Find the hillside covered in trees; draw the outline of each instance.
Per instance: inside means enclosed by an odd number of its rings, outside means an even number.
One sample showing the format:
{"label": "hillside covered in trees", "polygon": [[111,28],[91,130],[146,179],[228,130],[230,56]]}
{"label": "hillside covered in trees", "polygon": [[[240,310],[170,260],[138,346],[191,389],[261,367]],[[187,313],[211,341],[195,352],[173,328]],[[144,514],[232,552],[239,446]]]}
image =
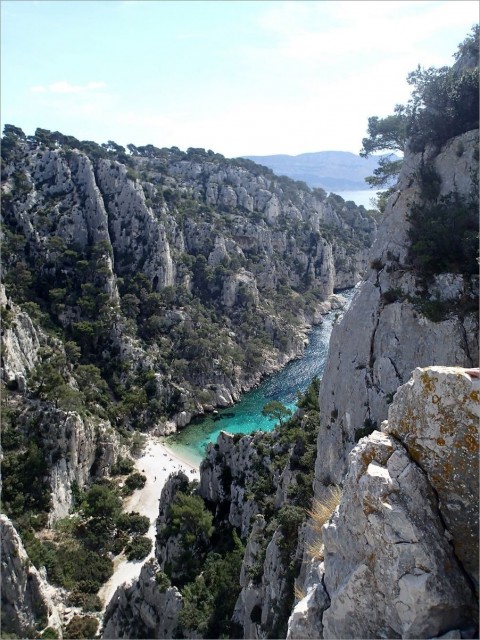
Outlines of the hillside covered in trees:
{"label": "hillside covered in trees", "polygon": [[[113,558],[123,551],[132,559],[144,558],[149,549],[144,517],[122,513],[122,499],[146,481],[133,468],[132,457],[141,449],[143,432],[168,433],[187,424],[192,417],[235,402],[240,392],[302,352],[306,331],[334,301],[334,290],[355,284],[365,272],[361,288],[333,333],[323,380],[313,380],[290,420],[276,405],[264,407],[281,419],[275,431],[244,436],[221,434],[202,462],[199,485],[180,473],[170,476],[159,499],[155,557],[143,566],[139,579],[116,592],[104,615],[103,637],[308,637],[475,638],[478,631],[478,263],[478,27],[460,46],[454,67],[414,72],[412,102],[385,119],[371,118],[363,152],[404,145],[405,157],[400,167],[382,167],[389,180],[397,174],[378,233],[373,215],[362,207],[275,175],[247,160],[228,160],[210,151],[98,144],[39,129],[30,137],[13,125],[6,125],[2,147],[2,513],[2,606],[6,631],[21,637],[91,637],[96,633],[101,606],[96,592],[113,572]],[[57,615],[45,589],[45,577],[34,568],[46,567],[47,580],[64,589],[62,598],[77,612],[66,627],[44,628]]]}
{"label": "hillside covered in trees", "polygon": [[[229,160],[204,149],[159,149],[152,146],[123,148],[111,141],[102,145],[38,128],[32,137],[13,125],[6,125],[2,142],[2,414],[3,478],[2,509],[18,528],[31,559],[38,567],[47,566],[48,579],[72,592],[71,603],[89,608],[98,606],[95,593],[112,572],[112,556],[124,551],[142,558],[151,546],[142,537],[149,525],[141,517],[131,521],[121,515],[121,499],[145,483],[143,476],[134,472],[131,457],[139,453],[145,433],[168,434],[186,425],[193,417],[233,403],[242,392],[301,353],[308,330],[330,306],[334,289],[355,285],[367,265],[367,253],[376,232],[376,221],[365,209],[275,174],[247,160]],[[73,508],[77,519],[63,521]],[[56,533],[43,535],[54,525]]]}

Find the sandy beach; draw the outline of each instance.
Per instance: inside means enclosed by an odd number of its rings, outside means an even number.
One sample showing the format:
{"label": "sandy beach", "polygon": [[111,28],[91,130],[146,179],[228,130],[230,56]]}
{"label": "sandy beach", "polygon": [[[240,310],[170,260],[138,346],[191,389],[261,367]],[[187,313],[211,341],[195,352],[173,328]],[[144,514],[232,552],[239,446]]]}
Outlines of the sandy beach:
{"label": "sandy beach", "polygon": [[114,572],[111,578],[100,590],[99,595],[105,608],[118,586],[126,582],[130,582],[137,578],[144,562],[154,555],[155,541],[155,522],[158,515],[158,503],[162,489],[171,473],[183,470],[190,480],[199,479],[199,470],[189,462],[183,459],[167,447],[159,437],[147,436],[147,442],[143,453],[135,462],[136,470],[146,476],[147,480],[143,489],[135,491],[125,502],[125,511],[130,512],[135,511],[149,518],[150,526],[147,536],[152,540],[153,545],[151,553],[142,561],[128,562],[123,553],[114,559]]}

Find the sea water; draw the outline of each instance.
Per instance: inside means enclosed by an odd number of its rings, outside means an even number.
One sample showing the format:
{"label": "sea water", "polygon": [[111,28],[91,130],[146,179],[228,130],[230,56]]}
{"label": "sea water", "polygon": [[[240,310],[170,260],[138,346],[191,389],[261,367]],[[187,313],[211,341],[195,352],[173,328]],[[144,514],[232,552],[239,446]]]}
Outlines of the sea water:
{"label": "sea water", "polygon": [[[248,434],[258,430],[269,431],[275,427],[276,421],[262,415],[262,408],[270,401],[278,401],[294,413],[299,393],[303,393],[316,375],[321,378],[325,366],[331,332],[334,324],[338,321],[344,309],[330,312],[323,316],[323,322],[312,329],[309,335],[309,342],[302,356],[286,365],[282,370],[269,376],[257,387],[243,395],[238,403],[231,407],[220,409],[218,413],[194,419],[187,427],[167,439],[168,445],[184,458],[197,465],[204,456],[207,444],[216,441],[220,432]],[[340,294],[347,300],[346,309],[349,305],[356,289],[351,289]]]}

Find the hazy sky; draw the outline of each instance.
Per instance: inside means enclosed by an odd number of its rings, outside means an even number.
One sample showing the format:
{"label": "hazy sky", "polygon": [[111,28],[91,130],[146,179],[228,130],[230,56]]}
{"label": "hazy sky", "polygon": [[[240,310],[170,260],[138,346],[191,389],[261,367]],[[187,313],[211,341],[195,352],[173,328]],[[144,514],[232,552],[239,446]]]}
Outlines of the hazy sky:
{"label": "hazy sky", "polygon": [[410,93],[405,77],[420,64],[426,67],[453,64],[452,56],[478,19],[478,1],[352,1],[168,0],[48,1],[1,0],[1,121],[19,126],[29,135],[40,127],[101,143],[110,140],[124,144],[210,148],[228,157],[282,153],[293,154],[325,150],[343,150],[359,153],[370,115],[387,116],[396,104],[406,102]]}

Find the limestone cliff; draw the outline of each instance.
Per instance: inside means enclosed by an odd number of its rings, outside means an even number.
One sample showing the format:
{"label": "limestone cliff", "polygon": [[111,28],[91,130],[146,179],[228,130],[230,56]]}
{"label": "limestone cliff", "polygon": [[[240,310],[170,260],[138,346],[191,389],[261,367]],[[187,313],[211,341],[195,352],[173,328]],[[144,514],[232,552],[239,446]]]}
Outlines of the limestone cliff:
{"label": "limestone cliff", "polygon": [[[102,146],[43,130],[28,138],[18,128],[7,126],[3,143],[2,198],[4,277],[8,298],[23,308],[5,336],[4,380],[35,364],[39,325],[80,346],[83,360],[98,366],[115,399],[133,389],[138,393],[148,377],[148,396],[138,404],[135,418],[126,412],[121,417],[127,428],[145,423],[163,433],[185,425],[195,415],[210,410],[224,398],[230,404],[243,391],[302,352],[306,328],[318,319],[335,288],[355,285],[365,268],[365,251],[372,243],[377,225],[365,209],[315,191],[243,159],[229,160],[213,152],[129,146],[130,154],[113,142]],[[28,325],[28,314],[36,316],[33,326]],[[16,348],[21,333],[24,352]]]}
{"label": "limestone cliff", "polygon": [[[423,154],[407,153],[395,194],[390,197],[384,218],[371,252],[371,267],[364,282],[340,325],[333,329],[319,402],[323,409],[318,439],[318,454],[316,466],[316,491],[318,495],[323,484],[340,483],[345,473],[348,453],[362,429],[378,427],[387,415],[388,406],[398,386],[406,382],[415,367],[437,364],[471,367],[478,365],[478,319],[477,315],[478,277],[458,274],[437,274],[426,285],[424,274],[413,266],[409,252],[409,216],[415,203],[422,199],[421,168],[426,162],[436,174],[440,190],[438,197],[452,193],[452,188],[465,200],[471,196],[478,167],[478,131],[470,131],[450,141],[440,152],[431,147]],[[427,304],[445,311],[443,317],[433,317]],[[461,156],[456,152],[460,144],[462,149]]]}
{"label": "limestone cliff", "polygon": [[34,325],[29,315],[16,306],[12,301],[7,298],[3,283],[0,289],[0,303],[5,311],[2,324],[2,343],[3,347],[2,358],[3,377],[6,383],[14,384],[23,392],[26,388],[26,378],[33,369],[38,359],[38,352],[44,337]]}
{"label": "limestone cliff", "polygon": [[[30,399],[31,390],[38,384],[34,374],[36,367],[46,360],[51,360],[60,353],[65,363],[66,357],[62,342],[54,336],[48,334],[32,321],[31,317],[4,295],[3,304],[8,313],[7,320],[3,325],[2,346],[3,378],[8,388],[14,391],[9,400],[8,391],[4,391],[4,400],[7,404],[3,411],[4,425],[4,452],[9,449],[9,431],[14,430],[27,442],[35,442],[42,453],[44,469],[40,481],[49,493],[49,523],[67,515],[73,503],[72,488],[82,489],[88,485],[94,476],[106,474],[114,462],[120,449],[118,439],[108,421],[72,410],[64,410],[59,404]],[[78,387],[72,377],[70,390],[73,394]],[[7,418],[7,412],[11,422]]]}
{"label": "limestone cliff", "polygon": [[[103,637],[133,637],[139,628],[150,637],[170,637],[157,635],[167,620],[176,633],[188,637],[219,637],[219,628],[232,637],[261,638],[270,633],[273,637],[285,637],[288,617],[293,600],[293,579],[302,561],[296,549],[299,532],[311,490],[306,477],[314,448],[315,428],[319,411],[306,411],[297,415],[283,430],[240,437],[221,432],[216,443],[209,446],[201,466],[199,486],[191,486],[183,473],[171,476],[162,491],[157,522],[156,562],[143,569],[138,581],[120,588],[108,607]],[[212,539],[190,537],[186,547],[185,536],[201,505],[210,515],[214,528]],[[177,499],[191,496],[183,525],[179,525],[180,511]],[[175,587],[175,599],[164,600],[174,587],[167,587],[171,582]],[[213,582],[204,587],[213,571]],[[235,541],[238,532],[237,540],[232,549],[231,535]],[[140,606],[144,596],[147,603]]]}
{"label": "limestone cliff", "polygon": [[[138,581],[119,589],[106,610],[104,637],[387,638],[474,638],[478,633],[478,457],[479,378],[478,365],[478,279],[475,261],[478,193],[478,124],[460,90],[471,96],[475,69],[458,76],[461,60],[452,74],[438,76],[456,90],[442,95],[446,85],[433,77],[433,103],[438,93],[451,101],[447,124],[438,121],[439,109],[412,109],[403,168],[370,256],[368,273],[343,321],[334,329],[320,393],[307,392],[296,415],[269,434],[223,435],[207,450],[198,486],[179,473],[169,479],[160,498],[155,559],[144,567]],[[228,160],[209,151],[129,146],[129,154],[113,142],[101,146],[42,130],[27,139],[20,130],[8,125],[2,149],[2,204],[6,300],[2,315],[5,347],[2,360],[9,423],[3,441],[7,468],[14,471],[4,493],[28,534],[68,512],[78,488],[109,471],[123,444],[134,446],[130,431],[141,426],[163,434],[185,425],[196,415],[233,403],[243,391],[302,351],[306,329],[330,303],[333,290],[353,283],[363,271],[376,224],[366,211],[282,178],[244,160]],[[85,511],[95,530],[80,522],[72,549],[91,559],[79,542],[97,545],[100,575],[73,596],[83,601],[112,568],[110,555],[126,545],[117,522],[97,517],[95,498],[106,494],[115,511],[114,483],[102,480]],[[20,583],[15,625],[39,625],[21,567],[10,560],[20,555],[13,546],[6,555],[9,607]]]}
{"label": "limestone cliff", "polygon": [[[28,138],[20,130],[7,124],[2,144],[2,424],[3,506],[21,533],[36,565],[47,565],[49,579],[69,589],[72,602],[95,608],[92,583],[81,579],[80,590],[56,563],[69,544],[85,559],[93,543],[102,564],[100,581],[106,579],[111,561],[96,533],[87,542],[83,530],[70,537],[54,526],[79,506],[85,492],[96,482],[120,491],[121,480],[105,480],[117,463],[135,453],[134,429],[152,429],[161,435],[185,426],[196,415],[237,402],[240,393],[303,352],[306,332],[335,301],[334,286],[359,279],[358,264],[377,231],[374,219],[362,208],[352,207],[242,160],[238,162],[198,150],[181,151],[131,147],[131,153],[109,144],[101,146],[43,130]],[[109,537],[109,554],[120,553],[122,541]],[[245,503],[239,487],[233,509],[243,509]],[[334,253],[348,253],[354,262],[336,260]]]}
{"label": "limestone cliff", "polygon": [[[286,451],[282,443],[282,430],[238,438],[222,432],[202,463],[200,483],[193,493],[202,497],[224,542],[232,525],[240,532],[245,545],[237,582],[238,597],[230,616],[235,629],[242,637],[337,638],[381,637],[398,638],[474,638],[477,628],[476,605],[478,582],[478,421],[480,413],[478,370],[438,367],[416,368],[412,379],[398,389],[381,430],[361,439],[351,452],[338,507],[325,518],[323,529],[304,524],[305,510],[297,508],[303,474],[298,458],[299,440]],[[109,606],[103,637],[138,637],[139,628],[149,636],[164,637],[166,625],[187,637],[213,637],[204,622],[201,598],[196,600],[198,626],[186,627],[182,611],[191,605],[191,584],[200,585],[203,573],[185,587],[183,579],[185,551],[181,531],[164,536],[171,523],[171,507],[179,490],[189,492],[187,476],[179,474],[170,478],[161,495],[157,525],[156,561],[147,566],[134,584],[120,588]],[[212,553],[220,551],[222,544],[217,537]],[[180,587],[170,587],[164,572]],[[293,596],[293,577],[298,588]]]}
{"label": "limestone cliff", "polygon": [[480,380],[462,368],[431,367],[415,369],[412,380],[399,388],[381,431],[361,439],[351,452],[340,504],[319,534],[323,547],[323,561],[311,561],[312,578],[306,582],[308,593],[295,607],[289,626],[289,638],[354,638],[363,637],[426,638],[441,637],[474,638],[478,628],[477,601],[478,591],[478,421],[480,414],[479,392]]}
{"label": "limestone cliff", "polygon": [[[295,607],[289,625],[289,638],[418,637],[474,637],[478,624],[474,604],[478,591],[477,557],[478,549],[478,482],[478,384],[460,369],[478,366],[478,277],[470,262],[461,269],[455,255],[454,273],[438,262],[443,252],[428,255],[426,232],[443,234],[431,221],[444,210],[453,220],[460,210],[476,210],[478,161],[478,130],[471,130],[447,141],[442,147],[432,144],[419,153],[407,150],[397,187],[390,199],[371,254],[370,269],[342,322],[333,329],[319,400],[322,409],[317,444],[314,491],[317,505],[325,501],[332,484],[344,487],[340,505],[319,536],[312,520],[307,528],[303,567],[296,584],[306,592]],[[430,219],[420,240],[416,234],[422,214]],[[419,369],[431,365],[456,365],[457,369],[434,367]],[[462,535],[454,522],[460,511],[465,515],[459,519]]]}
{"label": "limestone cliff", "polygon": [[181,609],[181,595],[175,587],[162,589],[156,581],[159,568],[155,560],[151,560],[142,567],[138,581],[128,588],[118,588],[105,612],[103,638],[142,638],[146,637],[163,638],[174,638],[178,623],[178,614]]}
{"label": "limestone cliff", "polygon": [[19,536],[9,519],[4,515],[0,513],[1,567],[1,581],[2,631],[16,634],[16,637],[30,637],[47,627],[51,627],[62,638],[62,630],[59,613],[55,606],[49,593],[47,583],[30,561]]}

